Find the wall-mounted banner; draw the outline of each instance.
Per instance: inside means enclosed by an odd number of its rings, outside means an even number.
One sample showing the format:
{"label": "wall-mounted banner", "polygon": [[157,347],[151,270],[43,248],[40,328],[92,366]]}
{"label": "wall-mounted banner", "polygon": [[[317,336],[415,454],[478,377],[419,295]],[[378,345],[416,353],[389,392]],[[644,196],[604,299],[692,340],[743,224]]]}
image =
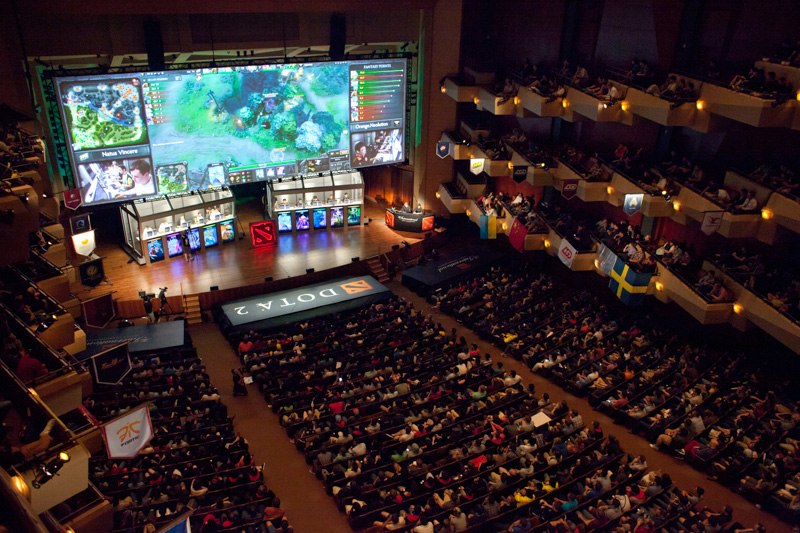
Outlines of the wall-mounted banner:
{"label": "wall-mounted banner", "polygon": [[480,174],[484,171],[485,161],[484,159],[470,159],[470,172],[476,175]]}
{"label": "wall-mounted banner", "polygon": [[73,236],[72,235],[72,240],[75,251],[78,255],[89,257],[96,247],[95,238],[95,230],[90,230]]}
{"label": "wall-mounted banner", "polygon": [[520,183],[526,180],[527,177],[528,167],[527,165],[513,165],[513,171],[512,178],[516,183]]}
{"label": "wall-mounted banner", "polygon": [[78,268],[81,282],[84,286],[91,287],[95,287],[101,283],[105,279],[103,263],[103,258],[99,258],[80,264]]}
{"label": "wall-mounted banner", "polygon": [[452,143],[445,141],[438,141],[437,144],[437,153],[438,157],[443,158],[452,155]]}
{"label": "wall-mounted banner", "polygon": [[575,255],[577,252],[575,248],[565,239],[563,239],[560,246],[558,256],[561,261],[567,266],[571,268],[574,260]]}
{"label": "wall-mounted banner", "polygon": [[567,179],[563,180],[561,193],[564,198],[568,200],[574,198],[577,194],[578,188],[578,184],[579,180],[575,179]]}
{"label": "wall-mounted banner", "polygon": [[82,205],[82,199],[80,193],[80,189],[73,189],[64,191],[64,203],[67,208],[75,210]]}
{"label": "wall-mounted banner", "polygon": [[124,415],[113,420],[101,427],[106,446],[109,459],[132,459],[143,449],[152,438],[153,434],[151,421],[149,416],[148,403],[130,411]]}
{"label": "wall-mounted banner", "polygon": [[641,208],[644,194],[639,194],[627,194],[625,195],[623,208],[625,213],[629,216],[632,216],[638,212]]}
{"label": "wall-mounted banner", "polygon": [[706,235],[710,235],[716,232],[720,228],[723,215],[724,211],[714,211],[710,212],[705,212],[701,227],[701,231]]}

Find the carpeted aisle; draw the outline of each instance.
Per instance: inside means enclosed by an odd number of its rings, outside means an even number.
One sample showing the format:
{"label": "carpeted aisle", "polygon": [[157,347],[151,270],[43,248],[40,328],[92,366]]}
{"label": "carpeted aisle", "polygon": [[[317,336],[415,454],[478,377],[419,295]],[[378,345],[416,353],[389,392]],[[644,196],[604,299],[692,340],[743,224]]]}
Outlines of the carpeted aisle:
{"label": "carpeted aisle", "polygon": [[231,369],[240,366],[240,361],[215,324],[202,324],[189,328],[192,339],[212,381],[218,388],[223,401],[228,407],[229,416],[235,416],[235,428],[247,441],[257,464],[264,463],[264,476],[267,487],[273,490],[281,500],[289,521],[296,533],[324,532],[329,533],[347,533],[352,532],[344,514],[339,512],[330,496],[325,493],[322,485],[310,471],[302,454],[297,451],[279,424],[277,415],[271,410],[253,385],[248,386],[249,395],[245,397],[232,397]]}

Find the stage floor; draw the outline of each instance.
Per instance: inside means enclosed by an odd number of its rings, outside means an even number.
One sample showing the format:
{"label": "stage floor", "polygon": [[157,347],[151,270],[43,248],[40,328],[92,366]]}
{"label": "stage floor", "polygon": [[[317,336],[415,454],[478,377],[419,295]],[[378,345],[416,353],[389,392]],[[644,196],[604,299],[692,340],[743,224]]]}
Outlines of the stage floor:
{"label": "stage floor", "polygon": [[365,203],[365,215],[373,220],[368,225],[355,228],[330,229],[323,231],[279,235],[277,246],[264,250],[252,250],[247,231],[251,222],[263,219],[257,203],[237,205],[237,213],[246,237],[229,244],[220,244],[212,249],[202,251],[194,262],[186,262],[181,256],[158,263],[141,265],[135,262],[128,263],[130,258],[117,243],[98,243],[96,253],[103,258],[107,278],[113,285],[103,283],[90,291],[77,281],[71,285],[72,292],[82,299],[103,294],[113,290],[115,299],[136,299],[140,290],[157,293],[159,287],[168,287],[168,296],[186,295],[207,292],[212,285],[223,289],[259,283],[269,276],[276,280],[305,274],[308,267],[319,271],[349,263],[354,256],[364,259],[390,251],[392,246],[403,241],[414,243],[425,237],[422,233],[396,232],[384,224],[384,209],[369,201]]}

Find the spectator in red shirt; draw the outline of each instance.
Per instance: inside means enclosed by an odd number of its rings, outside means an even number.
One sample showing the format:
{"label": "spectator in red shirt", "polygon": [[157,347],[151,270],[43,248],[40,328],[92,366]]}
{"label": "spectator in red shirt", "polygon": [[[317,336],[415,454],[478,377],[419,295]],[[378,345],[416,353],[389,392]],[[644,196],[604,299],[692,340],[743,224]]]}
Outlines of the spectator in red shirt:
{"label": "spectator in red shirt", "polygon": [[26,383],[30,382],[39,377],[48,373],[47,369],[43,363],[37,359],[30,356],[27,352],[23,351],[19,362],[16,369],[16,374],[19,379]]}

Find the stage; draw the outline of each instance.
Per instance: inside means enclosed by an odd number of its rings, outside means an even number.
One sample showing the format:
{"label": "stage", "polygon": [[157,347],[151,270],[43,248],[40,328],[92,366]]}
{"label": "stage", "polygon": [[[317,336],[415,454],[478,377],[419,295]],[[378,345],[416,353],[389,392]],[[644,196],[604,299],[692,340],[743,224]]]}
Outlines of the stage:
{"label": "stage", "polygon": [[402,240],[414,244],[424,238],[424,234],[400,232],[387,227],[384,221],[385,209],[368,200],[364,205],[364,215],[372,219],[371,223],[355,228],[339,228],[322,231],[278,235],[277,246],[263,250],[252,250],[247,232],[250,222],[262,220],[260,206],[254,202],[237,205],[237,214],[246,237],[202,251],[194,262],[186,262],[180,257],[154,264],[139,265],[134,262],[129,263],[130,258],[117,243],[99,242],[95,253],[104,258],[105,273],[112,285],[103,283],[90,291],[77,280],[71,285],[72,293],[83,299],[115,290],[114,299],[129,300],[138,298],[138,292],[158,293],[158,287],[168,287],[168,296],[203,293],[215,286],[224,289],[260,283],[268,276],[276,280],[305,274],[308,267],[319,271],[350,263],[353,257],[364,259],[391,251],[392,245],[401,245]]}

